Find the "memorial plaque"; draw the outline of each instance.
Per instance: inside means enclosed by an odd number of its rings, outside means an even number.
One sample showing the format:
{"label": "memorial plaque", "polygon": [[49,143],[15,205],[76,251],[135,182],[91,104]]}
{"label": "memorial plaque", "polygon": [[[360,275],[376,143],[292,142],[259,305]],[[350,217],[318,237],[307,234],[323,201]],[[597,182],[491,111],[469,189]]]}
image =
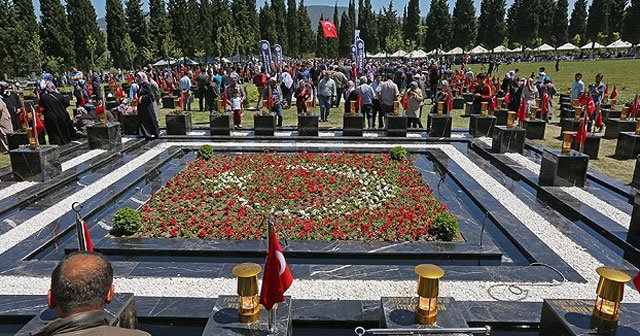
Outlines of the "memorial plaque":
{"label": "memorial plaque", "polygon": [[[381,328],[391,328],[395,329],[400,328],[416,329],[435,328],[467,328],[468,325],[457,303],[453,298],[447,297],[442,297],[438,298],[438,312],[437,321],[435,326],[430,326],[418,324],[416,320],[416,308],[418,301],[418,297],[383,297],[381,300],[381,307],[383,316],[381,322]],[[469,335],[464,333],[448,334],[449,335]],[[420,335],[434,335],[426,332]]]}
{"label": "memorial plaque", "polygon": [[166,115],[166,123],[167,135],[185,135],[192,131],[192,116],[191,112],[181,112],[180,114],[170,113]]}
{"label": "memorial plaque", "polygon": [[34,150],[29,147],[21,147],[10,151],[9,154],[13,173],[16,179],[22,181],[27,181],[44,182],[49,180],[60,174],[62,170],[59,158],[58,146],[40,146]]}
{"label": "memorial plaque", "polygon": [[116,122],[114,123],[108,123],[104,125],[97,123],[86,127],[88,141],[90,149],[96,149],[113,150],[117,149],[122,145],[120,127],[120,123]]}
{"label": "memorial plaque", "polygon": [[525,120],[523,126],[526,131],[526,139],[544,139],[544,136],[546,127],[546,123],[544,120],[536,119],[534,120]]}
{"label": "memorial plaque", "polygon": [[595,303],[595,296],[593,300],[544,300],[542,310],[540,325],[540,336],[567,336],[590,335],[631,336],[636,336],[640,334],[640,327],[637,322],[640,320],[640,304],[622,303],[620,310],[620,317],[617,328],[606,326],[591,318]]}
{"label": "memorial plaque", "polygon": [[229,114],[210,114],[210,135],[215,136],[230,136],[234,126],[233,123],[233,117]]}
{"label": "memorial plaque", "polygon": [[362,137],[364,128],[365,122],[364,118],[362,114],[343,114],[343,136],[349,136]]}
{"label": "memorial plaque", "polygon": [[254,131],[256,136],[274,136],[276,128],[276,119],[275,115],[269,115],[256,114],[254,117]]}
{"label": "memorial plaque", "polygon": [[497,153],[505,153],[509,152],[522,153],[524,149],[525,137],[526,130],[522,128],[518,127],[507,128],[506,126],[495,126],[493,131],[492,152]]}
{"label": "memorial plaque", "polygon": [[585,154],[580,153],[574,150],[565,153],[555,150],[551,150],[544,148],[542,156],[542,160],[539,177],[539,185],[544,186],[548,186],[583,187],[586,179],[589,157]]}
{"label": "memorial plaque", "polygon": [[[264,309],[261,310],[259,320],[253,323],[241,323],[238,316],[238,311],[239,297],[235,296],[219,296],[211,313],[202,335],[229,336],[266,336],[268,329],[268,312]],[[291,306],[291,299],[285,296],[285,302],[278,304],[274,323],[276,332],[268,335],[281,336],[288,336],[292,335]]]}

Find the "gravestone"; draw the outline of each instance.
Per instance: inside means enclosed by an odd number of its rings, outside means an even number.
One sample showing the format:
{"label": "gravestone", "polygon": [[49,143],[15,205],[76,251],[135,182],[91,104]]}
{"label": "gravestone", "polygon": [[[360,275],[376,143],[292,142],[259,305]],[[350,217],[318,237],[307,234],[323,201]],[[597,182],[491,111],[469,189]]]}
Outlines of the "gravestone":
{"label": "gravestone", "polygon": [[583,187],[586,179],[589,157],[585,154],[580,153],[574,150],[565,153],[558,151],[544,148],[542,155],[542,159],[539,176],[539,185],[546,186]]}

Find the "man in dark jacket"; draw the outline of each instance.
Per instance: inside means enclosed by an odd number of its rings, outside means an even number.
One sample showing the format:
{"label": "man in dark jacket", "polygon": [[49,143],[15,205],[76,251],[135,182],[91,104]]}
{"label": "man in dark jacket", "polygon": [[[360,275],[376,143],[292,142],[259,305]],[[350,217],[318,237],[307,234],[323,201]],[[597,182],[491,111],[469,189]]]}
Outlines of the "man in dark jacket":
{"label": "man in dark jacket", "polygon": [[141,331],[108,326],[107,320],[104,310],[105,306],[110,303],[114,295],[113,276],[113,270],[108,260],[100,254],[82,252],[71,254],[61,261],[53,271],[51,279],[51,288],[48,294],[48,304],[50,309],[55,309],[58,318],[50,322],[40,330],[32,334],[36,336],[97,336],[101,335],[120,336],[151,336],[147,333]]}

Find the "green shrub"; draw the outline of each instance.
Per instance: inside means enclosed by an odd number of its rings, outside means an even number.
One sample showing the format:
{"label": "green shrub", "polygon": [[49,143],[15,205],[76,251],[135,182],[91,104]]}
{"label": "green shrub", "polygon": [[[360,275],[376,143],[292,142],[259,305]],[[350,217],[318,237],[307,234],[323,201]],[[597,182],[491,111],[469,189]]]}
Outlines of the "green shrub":
{"label": "green shrub", "polygon": [[391,149],[389,153],[390,157],[394,160],[401,161],[407,158],[408,157],[408,153],[406,149],[405,148],[400,146],[396,146]]}
{"label": "green shrub", "polygon": [[213,157],[214,153],[213,147],[210,145],[203,145],[199,148],[197,157],[207,161],[209,160]]}
{"label": "green shrub", "polygon": [[113,228],[110,233],[117,236],[130,236],[141,231],[142,227],[142,217],[140,213],[133,209],[128,207],[119,209],[115,214],[113,220]]}
{"label": "green shrub", "polygon": [[434,220],[429,229],[431,236],[436,240],[447,241],[451,241],[456,238],[459,229],[458,227],[458,223],[454,216],[447,212],[441,212],[435,216]]}

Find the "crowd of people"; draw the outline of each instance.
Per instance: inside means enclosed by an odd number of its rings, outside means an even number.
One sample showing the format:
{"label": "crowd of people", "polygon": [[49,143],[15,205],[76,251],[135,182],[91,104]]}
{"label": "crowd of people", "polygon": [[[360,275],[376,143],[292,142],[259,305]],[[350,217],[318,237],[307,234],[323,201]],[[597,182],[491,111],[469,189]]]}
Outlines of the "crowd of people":
{"label": "crowd of people", "polygon": [[[463,63],[456,71],[450,58],[392,62],[369,61],[360,72],[351,60],[323,60],[291,61],[278,66],[265,67],[259,61],[232,64],[212,63],[196,66],[177,65],[160,69],[149,66],[130,72],[101,73],[90,71],[85,74],[75,69],[58,76],[45,73],[34,88],[35,104],[41,113],[36,114],[38,125],[43,125],[51,144],[63,145],[86,134],[86,127],[100,119],[103,113],[108,120],[118,120],[122,114],[135,113],[139,115],[138,135],[151,139],[160,136],[158,117],[163,95],[179,95],[182,109],[191,112],[193,100],[198,99],[197,110],[217,113],[225,111],[233,114],[234,128],[241,129],[244,112],[252,106],[243,84],[253,83],[259,91],[255,98],[255,109],[266,108],[277,117],[277,126],[282,127],[285,113],[305,114],[309,107],[319,107],[319,120],[327,123],[332,109],[344,104],[345,113],[350,112],[352,102],[356,102],[357,109],[364,117],[368,128],[385,128],[385,116],[394,113],[394,102],[400,100],[409,121],[409,127],[423,128],[425,108],[430,103],[433,110],[437,101],[444,102],[447,111],[452,109],[452,99],[465,92],[473,93],[473,112],[479,112],[483,102],[494,108],[496,98],[503,98],[509,110],[517,111],[524,107],[527,116],[540,99],[543,103],[539,117],[549,121],[554,115],[553,98],[557,90],[550,76],[541,67],[538,74],[520,76],[516,67],[501,79],[495,76],[500,62],[490,63],[486,72],[475,72]],[[32,116],[19,92],[26,91],[16,83],[1,82],[2,98],[0,102],[0,150],[8,151],[7,136],[16,130],[32,124]],[[579,85],[572,90],[574,95],[586,92],[593,96],[596,106],[600,106],[603,95],[601,75],[588,90]],[[58,85],[72,88],[75,105],[71,118],[67,110],[71,103],[70,96],[59,92]]]}

